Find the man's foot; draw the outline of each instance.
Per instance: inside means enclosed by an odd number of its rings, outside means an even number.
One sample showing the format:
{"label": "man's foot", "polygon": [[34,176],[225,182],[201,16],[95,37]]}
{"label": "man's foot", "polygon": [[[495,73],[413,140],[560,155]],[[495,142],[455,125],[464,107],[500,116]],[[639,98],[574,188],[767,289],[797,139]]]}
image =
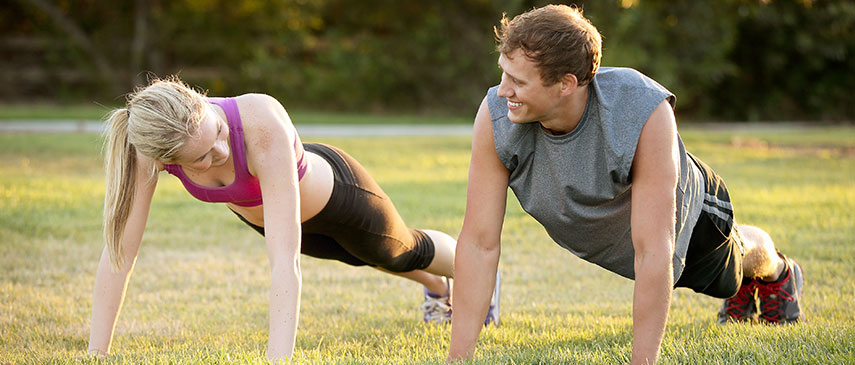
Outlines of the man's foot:
{"label": "man's foot", "polygon": [[450,299],[451,295],[451,280],[445,277],[444,277],[447,287],[445,293],[436,293],[424,288],[424,304],[420,307],[424,314],[424,321],[427,323],[446,323],[451,321],[452,316],[452,312]]}
{"label": "man's foot", "polygon": [[742,284],[739,289],[736,295],[730,298],[725,299],[718,314],[718,323],[721,324],[732,322],[755,321],[757,316],[756,281],[750,278],[743,278]]}
{"label": "man's foot", "polygon": [[492,324],[496,326],[500,324],[499,317],[500,319],[500,291],[501,275],[497,268],[495,285],[487,315],[485,319],[484,326]]}
{"label": "man's foot", "polygon": [[769,283],[757,279],[758,296],[760,311],[759,320],[769,323],[779,323],[784,324],[806,320],[802,312],[800,303],[804,282],[804,278],[802,269],[799,264],[793,260],[788,258],[779,252],[778,254],[783,260],[786,265],[785,270],[777,281]]}

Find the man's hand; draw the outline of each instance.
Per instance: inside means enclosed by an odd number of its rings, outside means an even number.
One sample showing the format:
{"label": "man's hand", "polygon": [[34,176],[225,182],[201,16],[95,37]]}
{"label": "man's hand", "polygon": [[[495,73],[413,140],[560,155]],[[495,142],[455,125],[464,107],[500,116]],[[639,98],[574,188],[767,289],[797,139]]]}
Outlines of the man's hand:
{"label": "man's hand", "polygon": [[667,101],[663,101],[653,112],[642,130],[632,168],[632,197],[631,228],[635,257],[634,261],[635,281],[633,303],[633,339],[632,364],[647,364],[656,362],[667,319],[673,285],[672,259],[675,236],[676,195],[679,155],[676,128],[672,109]]}

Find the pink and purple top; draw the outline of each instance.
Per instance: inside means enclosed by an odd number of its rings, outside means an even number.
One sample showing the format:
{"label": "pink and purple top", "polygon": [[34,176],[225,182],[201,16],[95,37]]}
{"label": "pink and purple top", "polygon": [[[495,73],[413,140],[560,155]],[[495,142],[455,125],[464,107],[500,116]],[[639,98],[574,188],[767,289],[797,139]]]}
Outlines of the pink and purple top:
{"label": "pink and purple top", "polygon": [[[232,158],[234,164],[235,178],[232,184],[219,187],[211,187],[200,185],[192,181],[183,171],[180,165],[174,164],[164,164],[165,171],[179,178],[189,193],[198,199],[207,202],[226,202],[241,206],[250,207],[262,204],[262,193],[258,178],[250,174],[247,165],[244,135],[240,115],[234,98],[218,98],[208,97],[207,101],[218,105],[224,110],[229,127]],[[294,129],[295,141],[294,150],[297,163],[298,179],[302,179],[307,169],[307,162],[304,158],[304,148],[295,130]]]}

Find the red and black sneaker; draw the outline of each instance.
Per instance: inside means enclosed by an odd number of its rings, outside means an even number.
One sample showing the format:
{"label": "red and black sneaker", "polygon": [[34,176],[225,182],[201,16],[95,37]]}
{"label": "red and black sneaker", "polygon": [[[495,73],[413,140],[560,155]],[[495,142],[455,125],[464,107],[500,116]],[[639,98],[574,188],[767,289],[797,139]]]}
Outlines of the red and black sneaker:
{"label": "red and black sneaker", "polygon": [[804,277],[802,269],[799,264],[793,260],[786,257],[779,252],[778,254],[784,261],[786,265],[785,270],[777,281],[769,283],[759,280],[757,282],[758,297],[760,309],[759,320],[769,323],[776,323],[783,324],[796,322],[806,320],[802,312],[800,302],[804,281]]}
{"label": "red and black sneaker", "polygon": [[723,324],[729,322],[735,322],[752,321],[756,320],[757,315],[756,280],[749,278],[743,278],[743,281],[736,295],[725,300],[718,314],[718,323]]}

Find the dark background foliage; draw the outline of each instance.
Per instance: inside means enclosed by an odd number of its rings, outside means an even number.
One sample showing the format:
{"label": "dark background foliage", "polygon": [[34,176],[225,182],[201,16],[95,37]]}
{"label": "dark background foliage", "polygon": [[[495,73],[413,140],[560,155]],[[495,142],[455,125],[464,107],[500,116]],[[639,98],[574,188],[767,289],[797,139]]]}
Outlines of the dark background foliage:
{"label": "dark background foliage", "polygon": [[[328,110],[383,112],[411,112],[472,115],[487,88],[499,82],[492,30],[505,11],[510,17],[549,2],[516,0],[357,1],[341,0],[245,1],[223,0],[14,0],[5,2],[0,13],[0,98],[4,101],[31,101],[121,103],[121,95],[153,75],[177,75],[217,96],[261,91],[275,96],[289,106]],[[567,2],[581,7],[604,36],[604,65],[633,67],[649,75],[677,94],[679,116],[699,120],[855,120],[855,4],[852,0],[662,0],[601,0]]]}

